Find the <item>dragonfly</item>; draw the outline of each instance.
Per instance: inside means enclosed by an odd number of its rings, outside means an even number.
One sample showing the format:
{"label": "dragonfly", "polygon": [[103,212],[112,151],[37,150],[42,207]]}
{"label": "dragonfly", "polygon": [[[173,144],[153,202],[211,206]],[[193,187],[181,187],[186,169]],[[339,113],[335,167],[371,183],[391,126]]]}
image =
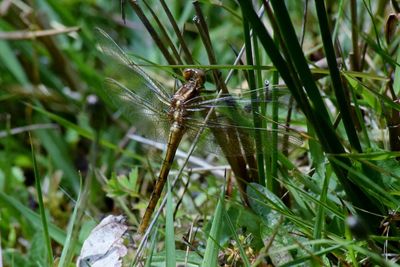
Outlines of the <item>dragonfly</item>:
{"label": "dragonfly", "polygon": [[[128,71],[122,71],[130,76],[128,80],[133,82],[127,86],[125,82],[120,82],[112,78],[106,78],[106,90],[102,91],[101,97],[120,109],[131,118],[139,113],[165,125],[160,127],[162,129],[169,128],[167,140],[167,147],[162,165],[147,207],[144,215],[138,229],[139,234],[145,232],[159,200],[166,182],[178,147],[185,133],[189,131],[195,132],[201,127],[211,127],[225,130],[229,132],[230,125],[222,123],[214,119],[210,119],[206,124],[204,121],[194,118],[195,113],[203,112],[216,107],[222,110],[226,108],[232,108],[232,104],[237,98],[230,96],[221,96],[217,98],[205,98],[201,96],[201,92],[204,88],[205,80],[205,73],[202,69],[191,68],[185,69],[182,74],[184,81],[178,90],[172,94],[165,89],[159,83],[155,81],[125,53],[125,52],[107,33],[97,28],[100,47],[104,55],[116,62],[123,69]],[[255,128],[247,127],[253,131]]]}

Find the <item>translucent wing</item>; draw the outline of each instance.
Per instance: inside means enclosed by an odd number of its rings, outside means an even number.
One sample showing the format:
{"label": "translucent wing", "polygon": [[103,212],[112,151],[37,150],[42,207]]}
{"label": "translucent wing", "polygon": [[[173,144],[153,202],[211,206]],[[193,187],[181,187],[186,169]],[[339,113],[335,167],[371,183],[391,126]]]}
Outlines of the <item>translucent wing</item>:
{"label": "translucent wing", "polygon": [[[102,96],[123,112],[131,121],[142,122],[135,115],[139,113],[149,117],[149,121],[157,123],[157,131],[162,131],[164,137],[169,128],[170,124],[168,116],[168,111],[170,106],[171,96],[163,87],[153,80],[133,61],[128,56],[114,41],[109,35],[102,30],[98,29],[99,40],[102,51],[107,57],[107,60],[116,62],[119,67],[117,74],[119,76],[117,81],[113,79],[107,78],[107,88],[101,92]],[[190,99],[184,104],[189,114],[185,119],[185,126],[189,132],[196,133],[200,127],[206,127],[228,132],[239,128],[242,134],[253,136],[255,131],[252,118],[253,115],[251,111],[252,103],[263,104],[268,104],[272,101],[263,87],[254,91],[258,96],[255,100],[250,97],[251,92],[221,96],[217,96],[213,94],[204,95]],[[298,145],[302,144],[305,135],[290,129],[278,129],[278,133],[284,135],[289,135],[291,140]],[[278,86],[270,89],[269,93],[273,90],[277,90],[280,96],[278,104],[287,105],[286,101],[282,101],[282,96],[287,95],[288,90]],[[206,123],[204,123],[204,116],[211,108],[215,109],[217,116],[212,118]],[[258,128],[257,130],[266,133],[271,131],[271,129]]]}
{"label": "translucent wing", "polygon": [[[186,107],[190,110],[202,110],[212,108],[224,108],[238,106],[246,109],[251,106],[252,102],[258,104],[267,104],[272,103],[271,96],[272,90],[278,93],[278,97],[279,99],[278,103],[287,106],[287,101],[289,90],[280,86],[277,86],[267,91],[263,88],[257,89],[252,92],[257,95],[257,99],[251,99],[251,93],[248,89],[243,93],[236,93],[227,95],[223,95],[219,96],[216,94],[203,95],[192,99],[186,103]],[[282,100],[283,95],[287,99]]]}
{"label": "translucent wing", "polygon": [[134,124],[137,130],[140,134],[149,136],[153,139],[165,142],[170,126],[168,115],[168,110],[169,106],[158,100],[157,103],[151,102],[127,88],[122,84],[115,80],[108,78],[106,79],[107,93],[103,98],[118,109],[122,114],[125,117]]}
{"label": "translucent wing", "polygon": [[[98,94],[106,101],[116,108],[131,122],[133,122],[138,129],[143,134],[150,134],[151,138],[163,139],[166,135],[169,128],[168,111],[171,97],[164,88],[154,81],[135,63],[126,54],[114,41],[110,36],[101,29],[97,29],[98,38],[101,49],[106,58],[107,66],[112,68],[114,78],[115,76],[118,80],[106,77],[103,90],[98,90]],[[158,126],[156,127],[148,127],[149,123]],[[148,120],[143,120],[144,116]]]}
{"label": "translucent wing", "polygon": [[[171,96],[162,86],[154,81],[132,60],[128,56],[115,42],[108,34],[101,29],[97,28],[98,42],[99,40],[100,47],[104,55],[107,56],[107,60],[115,61],[116,63],[120,65],[120,70],[127,76],[123,78],[131,83],[126,87],[135,90],[138,94],[147,92],[149,95],[156,96],[159,100],[165,104],[169,103]],[[127,67],[130,71],[126,71]]]}
{"label": "translucent wing", "polygon": [[124,86],[123,84],[115,80],[110,78],[106,78],[106,84],[108,91],[105,96],[111,104],[120,109],[121,109],[124,114],[129,117],[129,116],[137,113],[141,113],[148,116],[167,117],[167,113],[169,105],[165,104],[162,102],[157,105],[145,98]]}
{"label": "translucent wing", "polygon": [[[194,129],[198,129],[200,127],[219,129],[227,131],[231,131],[236,129],[247,136],[254,138],[255,131],[259,131],[263,135],[268,135],[273,132],[277,132],[278,136],[282,137],[287,136],[291,145],[297,147],[303,146],[305,140],[309,139],[308,135],[300,129],[296,129],[291,127],[287,127],[280,123],[278,123],[278,129],[264,128],[260,127],[258,128],[254,127],[253,123],[250,117],[243,117],[239,120],[231,121],[233,120],[228,120],[224,117],[219,116],[216,118],[211,119],[205,123],[203,119],[199,118],[191,118],[186,121],[186,127],[194,132]],[[271,119],[269,123],[271,126]]]}
{"label": "translucent wing", "polygon": [[[286,127],[283,123],[275,122],[270,118],[263,114],[256,112],[256,116],[271,126],[274,123],[278,124],[278,129],[265,128],[261,127],[256,128],[253,123],[252,102],[258,105],[265,104],[270,108],[271,104],[277,105],[286,112],[288,106],[289,92],[286,87],[278,86],[274,88],[271,88],[269,92],[265,93],[263,88],[255,90],[258,97],[254,100],[251,99],[249,90],[243,93],[217,97],[214,95],[203,96],[196,99],[187,104],[188,110],[193,111],[192,115],[185,121],[187,126],[194,129],[200,127],[217,128],[231,130],[234,128],[239,129],[242,134],[254,137],[255,130],[259,131],[262,135],[270,134],[272,131],[276,131],[280,137],[288,136],[290,143],[297,147],[304,145],[304,140],[310,138],[302,131],[306,128],[295,129],[290,127]],[[211,118],[205,123],[203,117],[212,107],[217,115]],[[270,97],[271,90],[275,90],[278,96],[278,101],[273,103]],[[202,112],[203,116],[195,116],[195,112]]]}

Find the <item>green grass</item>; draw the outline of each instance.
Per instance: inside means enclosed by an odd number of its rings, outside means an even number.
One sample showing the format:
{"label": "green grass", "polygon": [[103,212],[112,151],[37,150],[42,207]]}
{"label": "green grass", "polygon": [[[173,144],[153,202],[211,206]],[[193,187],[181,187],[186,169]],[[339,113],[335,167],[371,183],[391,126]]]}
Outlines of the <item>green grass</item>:
{"label": "green grass", "polygon": [[[122,19],[118,0],[111,6],[108,1],[87,2],[47,0],[18,6],[13,3],[0,19],[1,36],[0,47],[0,252],[3,266],[74,266],[82,244],[96,223],[109,214],[125,214],[129,228],[125,242],[130,249],[123,266],[174,266],[179,263],[188,266],[259,266],[264,263],[279,266],[399,266],[394,255],[398,255],[400,190],[399,145],[399,36],[393,7],[384,1],[308,1],[306,13],[304,1],[270,1],[260,18],[257,14],[261,6],[252,7],[251,1],[153,1],[125,2],[126,25]],[[143,97],[149,97],[138,82],[139,76],[103,55],[98,47],[104,44],[95,29],[101,28],[154,80],[171,95],[182,82],[182,70],[187,67],[206,69],[205,97],[210,98],[219,92],[243,95],[244,99],[236,98],[238,108],[216,108],[212,113],[200,112],[195,124],[201,124],[204,120],[238,126],[223,133],[219,128],[204,131],[196,144],[198,129],[185,137],[179,148],[194,156],[176,157],[165,189],[147,233],[141,236],[135,232],[145,210],[164,155],[158,148],[131,140],[130,135],[137,134],[156,142],[167,142],[168,122],[157,121],[150,115],[144,116],[142,107],[124,100],[118,105],[107,100],[110,89],[104,79],[109,77]],[[50,25],[79,26],[79,31],[34,38],[28,37],[37,31],[50,29]],[[286,136],[302,138],[302,143],[291,144]],[[199,170],[198,166],[225,166],[217,171],[208,168]],[[347,218],[356,218],[356,225],[349,225]],[[159,102],[151,106],[158,110],[163,104]],[[265,79],[272,85],[263,89]],[[28,17],[22,11],[33,11]],[[284,90],[276,84],[285,84]]]}

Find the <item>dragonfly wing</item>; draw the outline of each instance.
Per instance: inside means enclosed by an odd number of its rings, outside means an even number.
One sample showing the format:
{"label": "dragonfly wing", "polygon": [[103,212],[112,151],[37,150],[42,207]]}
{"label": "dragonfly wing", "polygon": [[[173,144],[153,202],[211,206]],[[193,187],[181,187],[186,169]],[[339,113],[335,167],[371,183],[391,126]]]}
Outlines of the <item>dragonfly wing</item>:
{"label": "dragonfly wing", "polygon": [[[252,92],[248,90],[243,93],[238,93],[219,96],[215,94],[204,95],[197,98],[186,103],[187,110],[195,114],[201,112],[206,113],[213,108],[217,116],[211,117],[205,125],[203,116],[193,116],[187,119],[187,124],[193,127],[224,128],[234,128],[247,135],[254,137],[255,129],[264,135],[268,134],[276,130],[280,136],[287,136],[295,146],[302,146],[304,142],[306,135],[299,130],[285,127],[282,123],[278,122],[278,129],[274,130],[267,128],[258,127],[258,129],[254,128],[253,119],[254,115],[258,116],[260,120],[264,120],[267,124],[272,125],[274,122],[269,118],[257,111],[253,115],[252,106],[254,104],[266,107],[269,115],[273,105],[277,105],[282,110],[286,112],[289,100],[289,90],[285,87],[281,85],[268,88],[267,92],[264,88],[257,89]],[[270,96],[273,92],[279,99],[272,101]],[[251,93],[255,93],[256,99],[251,99]]]}
{"label": "dragonfly wing", "polygon": [[[303,145],[306,140],[310,138],[307,134],[298,129],[290,128],[285,129],[285,128],[282,124],[278,124],[278,129],[274,130],[269,128],[257,128],[253,126],[252,121],[233,122],[229,120],[220,116],[217,118],[210,120],[206,123],[204,123],[204,120],[199,119],[195,120],[192,118],[185,123],[189,128],[193,128],[193,129],[201,127],[207,128],[218,129],[232,130],[236,129],[247,135],[254,137],[255,132],[258,131],[263,135],[270,134],[273,132],[277,132],[279,136],[288,136],[289,140],[293,145],[298,147]],[[244,120],[243,118],[240,120]],[[271,124],[271,122],[268,123]]]}
{"label": "dragonfly wing", "polygon": [[139,93],[139,91],[144,92],[149,90],[152,95],[157,97],[160,101],[166,104],[170,101],[171,96],[162,86],[151,79],[143,69],[139,67],[109,35],[101,29],[97,28],[98,38],[99,44],[103,53],[107,58],[107,63],[111,62],[108,60],[114,61],[118,64],[124,68],[127,68],[131,71],[127,71],[126,77],[122,77],[125,79],[129,79],[129,81],[133,81],[133,85],[128,86],[131,87],[135,86],[135,88]]}
{"label": "dragonfly wing", "polygon": [[[111,78],[107,78],[106,81],[107,90],[103,90],[101,97],[106,101],[119,110],[129,121],[134,122],[140,134],[149,134],[151,138],[159,140],[165,140],[169,129],[169,121],[167,111],[169,107],[162,102],[158,101],[158,103],[149,102],[148,100],[130,90],[121,83]],[[147,118],[147,120],[143,120],[143,118]]]}
{"label": "dragonfly wing", "polygon": [[[260,105],[266,105],[274,103],[271,98],[272,90],[276,92],[278,96],[278,100],[274,101],[280,105],[287,106],[289,95],[288,89],[281,86],[277,86],[272,88],[267,91],[263,88],[253,90],[252,92],[248,90],[242,92],[226,95],[219,95],[215,94],[202,95],[198,97],[192,99],[186,103],[187,108],[192,111],[199,110],[203,110],[211,108],[231,108],[235,106],[240,109],[246,110],[250,110],[253,103]],[[255,98],[252,99],[251,94],[255,94]]]}
{"label": "dragonfly wing", "polygon": [[[265,117],[265,115],[259,115],[260,119],[266,121],[269,126],[264,128],[260,127],[256,128],[253,123],[253,113],[250,111],[245,111],[238,106],[234,107],[226,104],[222,104],[222,100],[220,105],[210,105],[214,108],[216,115],[210,117],[208,121],[204,123],[204,114],[208,110],[204,108],[201,115],[197,112],[193,112],[190,117],[186,118],[185,124],[188,128],[197,129],[200,127],[211,129],[211,132],[217,132],[221,133],[228,132],[236,132],[240,136],[246,137],[248,139],[246,147],[241,148],[250,152],[254,151],[255,134],[257,130],[264,138],[270,138],[273,132],[277,132],[279,138],[283,140],[282,138],[288,138],[289,146],[294,149],[303,146],[305,142],[309,137],[304,133],[305,127],[300,127],[297,129],[286,127],[281,123],[278,123],[278,129],[272,129],[270,127],[273,123],[272,119]],[[234,156],[239,150],[236,149],[229,153]],[[210,144],[210,141],[205,142]]]}
{"label": "dragonfly wing", "polygon": [[162,110],[157,109],[155,105],[147,99],[137,94],[136,94],[121,83],[115,80],[110,78],[106,78],[106,85],[108,89],[104,94],[105,98],[113,105],[117,108],[122,108],[128,116],[131,112],[135,111],[135,113],[139,110],[146,114],[153,115],[159,115],[163,116]]}

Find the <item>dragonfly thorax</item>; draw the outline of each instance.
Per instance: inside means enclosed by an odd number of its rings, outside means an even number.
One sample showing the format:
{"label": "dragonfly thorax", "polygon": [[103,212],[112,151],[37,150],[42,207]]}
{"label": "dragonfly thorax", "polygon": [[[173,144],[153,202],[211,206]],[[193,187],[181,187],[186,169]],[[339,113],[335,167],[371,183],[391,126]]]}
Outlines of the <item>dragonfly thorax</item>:
{"label": "dragonfly thorax", "polygon": [[184,119],[187,115],[187,111],[185,107],[185,104],[183,100],[179,98],[173,98],[171,102],[170,108],[169,111],[169,115],[171,122],[177,123],[182,125],[183,127]]}
{"label": "dragonfly thorax", "polygon": [[169,115],[171,122],[177,123],[183,126],[184,120],[188,113],[186,107],[186,103],[194,98],[199,97],[200,91],[204,84],[205,75],[203,71],[198,69],[185,69],[183,72],[183,76],[186,81],[178,90],[173,96],[170,104]]}

